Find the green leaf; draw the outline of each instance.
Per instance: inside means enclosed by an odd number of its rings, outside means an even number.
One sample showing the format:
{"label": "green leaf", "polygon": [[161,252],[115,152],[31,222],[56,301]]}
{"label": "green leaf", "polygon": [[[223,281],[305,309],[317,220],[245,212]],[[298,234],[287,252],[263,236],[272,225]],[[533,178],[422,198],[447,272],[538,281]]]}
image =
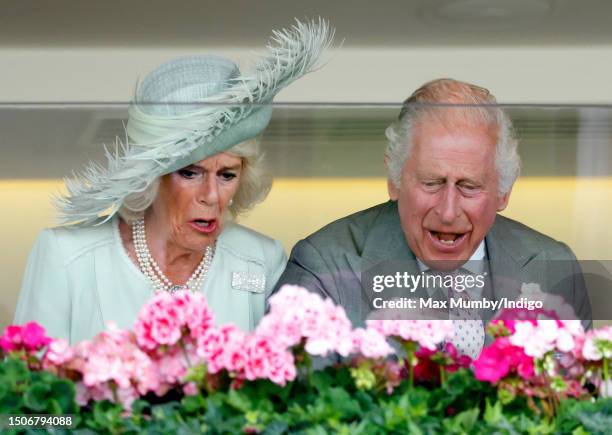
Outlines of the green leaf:
{"label": "green leaf", "polygon": [[95,402],[93,408],[93,422],[91,420],[92,428],[98,430],[110,430],[119,427],[121,424],[121,416],[122,410],[121,406],[117,405],[105,400],[106,401]]}
{"label": "green leaf", "polygon": [[281,435],[287,432],[289,428],[287,422],[281,420],[277,420],[267,425],[261,435]]}
{"label": "green leaf", "polygon": [[243,413],[245,413],[252,409],[253,407],[251,402],[247,396],[239,390],[231,389],[227,396],[227,403],[233,407],[239,410]]}
{"label": "green leaf", "polygon": [[185,396],[181,401],[182,406],[184,411],[188,414],[194,414],[200,412],[205,412],[206,408],[206,401],[201,394],[199,394],[192,396]]}
{"label": "green leaf", "polygon": [[490,400],[486,399],[486,405],[484,414],[484,418],[485,422],[489,424],[494,425],[501,421],[503,417],[503,412],[502,403],[499,401],[495,402],[495,405],[491,406]]}
{"label": "green leaf", "polygon": [[204,364],[198,364],[189,368],[184,380],[186,382],[194,382],[198,385],[203,385],[205,379],[207,374],[207,366]]}
{"label": "green leaf", "polygon": [[478,419],[480,412],[479,408],[474,408],[469,410],[464,411],[458,414],[454,418],[454,420],[458,425],[461,429],[469,433],[471,433],[474,426]]}
{"label": "green leaf", "polygon": [[8,392],[0,398],[0,414],[19,414],[22,412],[23,404],[23,395],[12,392]]}
{"label": "green leaf", "polygon": [[65,379],[55,379],[51,384],[51,393],[50,393],[57,402],[59,409],[57,414],[71,414],[75,412],[77,405],[75,400],[76,392],[76,388],[73,382]]}
{"label": "green leaf", "polygon": [[30,379],[30,373],[26,365],[22,360],[15,358],[10,357],[4,361],[0,363],[0,378],[8,381],[12,388],[13,388],[20,383],[27,383]]}
{"label": "green leaf", "polygon": [[63,414],[62,409],[57,399],[53,397],[49,397],[46,401],[46,404],[44,412],[46,414],[60,415]]}
{"label": "green leaf", "polygon": [[34,411],[43,413],[42,412],[46,410],[48,397],[50,395],[51,389],[49,385],[41,383],[35,383],[29,387],[24,396],[24,404],[29,408]]}
{"label": "green leaf", "polygon": [[572,435],[590,435],[589,432],[585,431],[581,426],[579,426],[572,431]]}
{"label": "green leaf", "polygon": [[328,390],[326,397],[329,402],[335,409],[338,413],[342,414],[344,418],[350,418],[359,414],[361,409],[358,402],[351,397],[347,391],[339,387],[335,387]]}
{"label": "green leaf", "polygon": [[502,388],[498,390],[498,398],[501,402],[503,405],[507,405],[511,403],[515,398],[515,394],[510,391]]}

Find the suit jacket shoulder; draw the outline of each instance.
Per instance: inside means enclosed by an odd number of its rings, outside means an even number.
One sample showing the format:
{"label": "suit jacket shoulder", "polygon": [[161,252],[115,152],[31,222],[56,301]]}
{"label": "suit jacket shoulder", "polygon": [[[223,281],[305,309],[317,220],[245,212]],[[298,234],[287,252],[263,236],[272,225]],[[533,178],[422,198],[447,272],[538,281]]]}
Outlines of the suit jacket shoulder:
{"label": "suit jacket shoulder", "polygon": [[519,222],[497,214],[494,224],[486,237],[487,243],[491,251],[490,245],[494,245],[492,249],[499,245],[503,245],[504,249],[520,261],[528,261],[536,257],[543,260],[575,260],[575,256],[569,247],[564,243],[556,240]]}
{"label": "suit jacket shoulder", "polygon": [[383,203],[364,210],[362,210],[337,220],[325,226],[298,243],[308,243],[318,250],[323,255],[340,251],[346,251],[361,254],[371,231],[375,225],[380,216],[386,212],[389,207],[389,203]]}

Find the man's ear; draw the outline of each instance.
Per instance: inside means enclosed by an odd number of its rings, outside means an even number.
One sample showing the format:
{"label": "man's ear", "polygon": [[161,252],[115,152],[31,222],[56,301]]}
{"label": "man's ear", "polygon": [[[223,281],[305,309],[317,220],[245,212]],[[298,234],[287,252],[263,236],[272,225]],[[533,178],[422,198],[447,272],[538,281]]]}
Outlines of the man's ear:
{"label": "man's ear", "polygon": [[498,197],[497,211],[500,212],[504,210],[507,206],[509,202],[510,195],[513,188],[509,188],[511,189],[506,193]]}
{"label": "man's ear", "polygon": [[396,201],[398,200],[399,194],[399,190],[398,188],[393,181],[389,178],[387,178],[387,183],[388,193],[391,200]]}
{"label": "man's ear", "polygon": [[[398,188],[388,176],[387,179],[387,187],[389,196],[391,200],[396,201],[397,201],[399,194],[399,190]],[[387,169],[387,174],[388,172],[388,163],[389,159],[387,155],[385,154],[384,158],[384,162]]]}

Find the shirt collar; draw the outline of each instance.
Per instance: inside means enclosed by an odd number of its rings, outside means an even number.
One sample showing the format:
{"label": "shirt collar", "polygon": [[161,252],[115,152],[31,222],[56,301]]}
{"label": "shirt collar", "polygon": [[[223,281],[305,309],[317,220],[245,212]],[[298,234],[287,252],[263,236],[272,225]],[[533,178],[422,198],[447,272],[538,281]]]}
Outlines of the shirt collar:
{"label": "shirt collar", "polygon": [[[485,264],[484,260],[486,259],[486,243],[484,239],[482,240],[468,261],[467,261],[460,267],[475,275],[482,274],[485,270]],[[475,286],[466,289],[467,293],[472,300],[476,300],[480,299],[482,290]],[[431,268],[417,258],[417,263],[421,272],[426,272]],[[427,290],[427,294],[432,298],[436,289],[428,287]]]}
{"label": "shirt collar", "polygon": [[[464,264],[461,267],[473,274],[482,274],[485,269],[484,261],[486,258],[486,241],[483,239],[469,260]],[[480,299],[480,290],[476,287],[465,289],[471,299],[474,300]],[[420,271],[424,272],[430,269],[428,266],[423,263],[417,258],[417,263]],[[431,288],[427,288],[427,291],[430,297],[434,296],[435,289]]]}
{"label": "shirt collar", "polygon": [[[478,274],[482,273],[484,265],[483,259],[485,261],[486,243],[484,238],[475,251],[466,263],[461,266],[463,268],[467,270],[473,274]],[[420,271],[424,272],[430,269],[430,268],[417,258],[417,263]]]}

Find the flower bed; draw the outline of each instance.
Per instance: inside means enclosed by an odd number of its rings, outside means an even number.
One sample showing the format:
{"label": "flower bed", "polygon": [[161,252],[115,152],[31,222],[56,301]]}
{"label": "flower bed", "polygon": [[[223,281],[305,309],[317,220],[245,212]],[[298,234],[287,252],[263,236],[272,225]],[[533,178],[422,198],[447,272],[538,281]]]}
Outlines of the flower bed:
{"label": "flower bed", "polygon": [[35,323],[8,326],[0,338],[3,360],[0,366],[0,414],[73,414],[77,430],[118,433],[154,432],[271,433],[469,433],[605,433],[612,425],[612,401],[609,397],[609,362],[612,355],[612,327],[583,333],[579,322],[557,320],[552,313],[507,311],[488,328],[495,339],[475,361],[460,355],[448,341],[454,332],[451,321],[369,320],[366,328],[353,328],[343,309],[301,288],[287,286],[270,300],[270,310],[253,333],[247,334],[231,325],[216,326],[203,297],[197,293],[159,294],[141,310],[133,330],[119,330],[113,325],[93,339],[70,346],[64,340],[47,338],[43,329]]}

